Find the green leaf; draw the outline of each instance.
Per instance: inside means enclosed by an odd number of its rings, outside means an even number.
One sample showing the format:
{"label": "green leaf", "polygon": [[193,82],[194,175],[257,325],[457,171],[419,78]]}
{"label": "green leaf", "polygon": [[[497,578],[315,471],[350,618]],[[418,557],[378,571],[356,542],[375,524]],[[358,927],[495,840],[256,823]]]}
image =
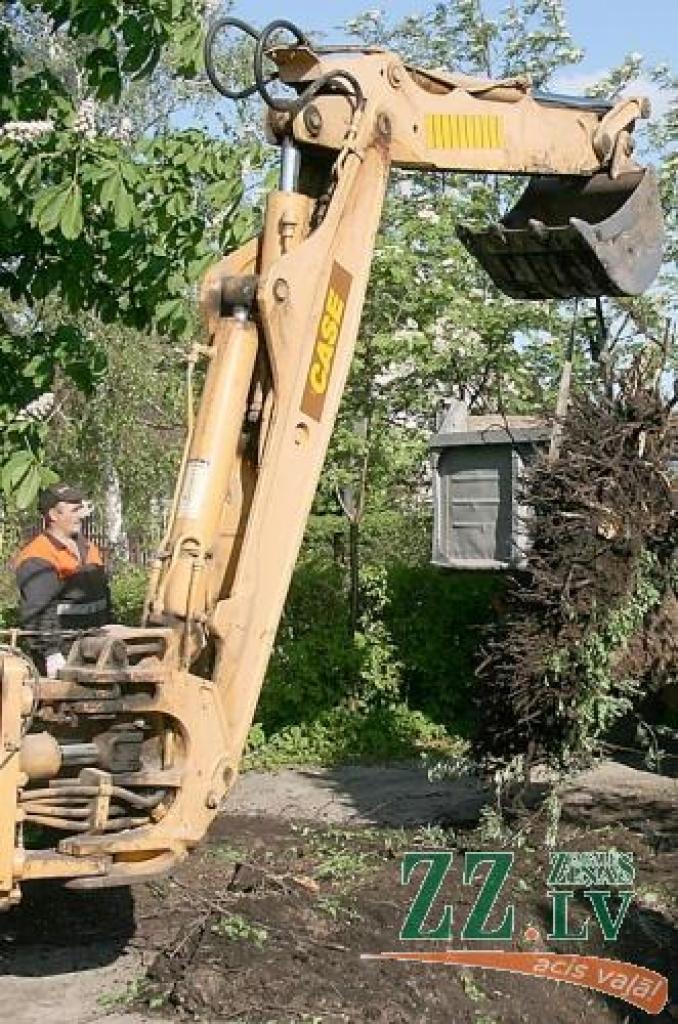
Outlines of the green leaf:
{"label": "green leaf", "polygon": [[188,281],[192,283],[196,281],[201,277],[208,266],[216,259],[213,253],[208,253],[192,261],[188,264],[186,274]]}
{"label": "green leaf", "polygon": [[17,222],[17,216],[13,209],[8,204],[0,204],[0,226],[9,231],[13,229]]}
{"label": "green leaf", "polygon": [[76,13],[72,20],[72,25],[73,29],[77,30],[77,35],[91,35],[96,33],[105,22],[108,12],[103,4],[94,4],[86,6],[78,5],[85,8]]}
{"label": "green leaf", "polygon": [[3,490],[7,495],[11,494],[20,483],[27,472],[33,460],[33,456],[31,452],[23,450],[14,453],[3,467],[1,477]]}
{"label": "green leaf", "polygon": [[122,181],[118,169],[117,169],[107,177],[101,186],[100,195],[100,202],[103,207],[107,207],[115,204],[119,190],[122,186]]}
{"label": "green leaf", "polygon": [[166,300],[159,304],[155,312],[155,317],[158,322],[169,320],[173,318],[178,313],[183,312],[183,300],[180,298],[175,298]]}
{"label": "green leaf", "polygon": [[14,494],[14,499],[16,504],[19,509],[25,509],[36,499],[40,486],[40,473],[37,465],[32,462]]}
{"label": "green leaf", "polygon": [[21,154],[17,144],[8,142],[5,140],[2,147],[0,149],[0,167],[4,167],[8,166]]}
{"label": "green leaf", "polygon": [[133,201],[129,193],[120,179],[120,186],[115,197],[114,216],[116,229],[128,229],[135,209]]}
{"label": "green leaf", "polygon": [[66,182],[46,189],[39,195],[34,204],[31,216],[32,223],[44,234],[48,234],[56,228],[59,223],[63,209],[68,199],[71,187],[71,182]]}
{"label": "green leaf", "polygon": [[104,100],[111,99],[119,101],[122,89],[122,81],[120,73],[117,68],[109,71],[105,71],[101,76],[97,90],[98,97]]}
{"label": "green leaf", "polygon": [[132,186],[141,182],[143,179],[141,169],[131,162],[127,161],[122,163],[120,167],[120,172],[125,183]]}
{"label": "green leaf", "polygon": [[100,47],[91,51],[86,57],[85,64],[88,71],[89,83],[95,90],[98,98],[119,100],[122,86],[122,82],[117,55],[109,49]]}
{"label": "green leaf", "polygon": [[148,77],[152,74],[159,62],[162,54],[162,46],[157,41],[151,50],[149,58],[145,65],[133,76],[133,80],[137,81],[143,78]]}
{"label": "green leaf", "polygon": [[38,156],[34,156],[23,162],[20,170],[16,177],[16,182],[19,187],[23,189],[29,178],[34,172],[38,166],[39,162]]}
{"label": "green leaf", "polygon": [[141,44],[144,39],[144,31],[142,26],[138,19],[132,15],[127,15],[123,21],[121,26],[124,41],[128,46],[133,47]]}
{"label": "green leaf", "polygon": [[149,61],[153,50],[153,40],[147,40],[134,45],[128,51],[122,63],[122,71],[133,74],[140,72]]}
{"label": "green leaf", "polygon": [[104,164],[94,165],[85,165],[81,170],[81,180],[91,183],[97,183],[106,180],[111,174],[111,165],[109,161]]}
{"label": "green leaf", "polygon": [[205,193],[208,200],[218,206],[230,205],[236,199],[241,199],[243,187],[240,180],[235,178],[230,180],[220,181],[215,182],[208,186]]}
{"label": "green leaf", "polygon": [[83,345],[83,336],[80,328],[71,324],[61,324],[54,333],[51,345],[51,350],[55,357],[64,358],[74,351],[79,352]]}
{"label": "green leaf", "polygon": [[83,227],[82,202],[82,195],[80,187],[77,183],[73,183],[70,193],[61,213],[60,222],[61,231],[65,238],[72,240],[76,238],[82,233]]}
{"label": "green leaf", "polygon": [[196,24],[188,30],[179,51],[179,57],[178,68],[180,72],[190,78],[199,71],[202,62],[203,40],[203,32],[200,24]]}
{"label": "green leaf", "polygon": [[40,488],[44,488],[48,487],[59,480],[59,474],[47,466],[39,466],[40,484]]}

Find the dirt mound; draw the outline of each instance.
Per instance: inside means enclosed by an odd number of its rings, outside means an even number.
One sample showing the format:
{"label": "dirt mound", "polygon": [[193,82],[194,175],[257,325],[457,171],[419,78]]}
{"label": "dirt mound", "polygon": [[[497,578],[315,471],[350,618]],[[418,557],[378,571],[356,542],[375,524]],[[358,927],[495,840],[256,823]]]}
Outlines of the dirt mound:
{"label": "dirt mound", "polygon": [[[639,1021],[646,1018],[629,1007],[581,989],[496,973],[360,960],[360,954],[403,948],[398,936],[417,885],[402,886],[400,878],[402,852],[418,848],[455,848],[457,861],[443,892],[458,922],[465,920],[477,891],[459,884],[464,849],[485,847],[476,832],[455,837],[440,830],[398,831],[320,829],[312,826],[286,826],[268,819],[227,819],[220,821],[220,834],[190,868],[180,871],[173,880],[153,886],[149,894],[164,911],[162,919],[147,932],[146,944],[157,943],[158,951],[143,988],[143,1003],[195,1019],[253,1024],[293,1022],[404,1024],[425,1020],[431,1024],[505,1024]],[[626,959],[677,976],[675,919],[670,915],[668,891],[677,866],[675,854],[655,855],[640,838],[608,828],[595,844],[634,851],[646,895],[631,911],[614,951],[599,940],[586,944],[586,952]],[[546,894],[547,857],[543,851],[517,850],[515,875],[506,899],[514,902],[521,927],[512,948],[532,948],[522,938],[522,930],[531,923],[545,936],[551,924]],[[562,836],[564,848],[586,847],[578,828],[567,826]],[[540,947],[572,952],[575,947],[542,940]],[[448,943],[409,943],[409,947],[444,948]]]}
{"label": "dirt mound", "polygon": [[[479,883],[462,884],[464,854],[475,849],[513,850],[514,867],[488,924],[495,926],[509,903],[515,904],[516,936],[508,948],[535,950],[524,934],[531,924],[541,934],[535,948],[598,954],[646,966],[668,976],[674,1005],[678,983],[678,909],[675,899],[678,847],[675,780],[609,763],[572,780],[565,794],[557,850],[616,850],[635,854],[635,895],[616,943],[604,943],[594,921],[589,943],[550,942],[551,909],[547,893],[548,858],[541,825],[519,838],[520,820],[512,822],[513,834],[498,836],[491,821],[463,825],[450,806],[455,832],[440,824],[399,827],[346,827],[356,808],[347,801],[344,819],[318,824],[319,810],[335,790],[351,785],[360,805],[368,803],[362,788],[372,779],[371,807],[379,803],[379,786],[397,784],[368,769],[322,773],[315,799],[309,802],[307,771],[298,792],[292,793],[292,776],[254,776],[241,793],[241,805],[253,808],[252,792],[258,793],[259,816],[219,816],[206,842],[170,878],[128,889],[75,894],[52,884],[26,886],[25,901],[0,920],[0,1019],[32,1024],[55,1018],[87,1024],[148,1024],[189,1019],[232,1024],[342,1024],[370,1021],[382,1024],[611,1024],[676,1021],[678,1005],[651,1019],[625,1004],[582,989],[541,980],[461,968],[362,960],[360,954],[407,948],[460,948],[459,932],[479,891]],[[452,850],[455,858],[425,925],[434,928],[447,904],[453,906],[453,942],[400,942],[399,933],[422,876],[401,884],[402,858],[406,850]],[[442,822],[439,793],[434,792],[428,819]],[[273,806],[295,815],[294,821],[266,816]],[[585,909],[575,900],[572,924],[581,922]],[[314,823],[302,822],[304,807]]]}

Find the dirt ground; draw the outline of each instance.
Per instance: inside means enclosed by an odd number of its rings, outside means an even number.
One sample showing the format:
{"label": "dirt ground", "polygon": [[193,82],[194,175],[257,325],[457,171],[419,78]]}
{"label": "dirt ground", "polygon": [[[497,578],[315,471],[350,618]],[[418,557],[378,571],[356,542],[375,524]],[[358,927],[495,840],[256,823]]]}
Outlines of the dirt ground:
{"label": "dirt ground", "polygon": [[[508,902],[515,904],[517,930],[513,948],[576,950],[639,963],[669,976],[670,1005],[661,1015],[650,1017],[624,1003],[572,986],[474,969],[361,960],[360,954],[399,948],[399,931],[418,884],[400,884],[402,854],[409,849],[454,849],[455,861],[440,896],[454,905],[454,921],[463,922],[478,889],[460,884],[464,851],[501,848],[501,840],[491,837],[492,819],[481,813],[486,797],[473,781],[429,783],[421,767],[355,768],[245,775],[203,845],[172,877],[127,890],[75,894],[47,884],[26,887],[24,902],[0,921],[0,1021],[17,1024],[57,1021],[72,1024],[157,1024],[188,1019],[239,1024],[338,1024],[367,1021],[376,1024],[543,1024],[631,1024],[678,1021],[678,781],[609,763],[579,777],[565,797],[557,849],[632,851],[636,866],[635,895],[617,943],[605,946],[596,925],[585,948],[549,943],[550,908],[546,896],[547,853],[544,844],[544,815],[537,801],[530,813],[532,831],[514,844],[515,866],[495,919]],[[531,924],[541,936],[531,947],[522,935]]]}

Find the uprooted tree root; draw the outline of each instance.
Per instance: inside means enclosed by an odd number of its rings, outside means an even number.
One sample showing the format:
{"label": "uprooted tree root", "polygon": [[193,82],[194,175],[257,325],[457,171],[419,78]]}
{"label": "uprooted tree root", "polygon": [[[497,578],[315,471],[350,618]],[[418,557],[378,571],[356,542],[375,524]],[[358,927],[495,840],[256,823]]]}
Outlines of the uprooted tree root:
{"label": "uprooted tree root", "polygon": [[524,755],[528,763],[543,760],[568,766],[595,751],[612,724],[634,709],[649,690],[676,685],[676,637],[678,629],[675,493],[671,486],[670,461],[676,426],[670,406],[655,392],[626,380],[613,399],[600,394],[575,396],[563,426],[559,457],[551,463],[545,455],[533,464],[524,483],[524,501],[532,511],[529,522],[530,548],[527,568],[508,579],[505,615],[487,642],[479,675],[479,727],[476,748],[483,759],[504,759]]}

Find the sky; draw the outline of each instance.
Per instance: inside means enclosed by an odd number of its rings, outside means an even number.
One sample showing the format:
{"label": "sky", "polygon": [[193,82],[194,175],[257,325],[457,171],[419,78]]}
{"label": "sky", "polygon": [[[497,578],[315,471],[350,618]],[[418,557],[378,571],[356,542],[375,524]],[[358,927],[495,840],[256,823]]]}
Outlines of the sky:
{"label": "sky", "polygon": [[[565,0],[568,25],[576,43],[587,52],[584,60],[569,70],[565,68],[553,86],[580,92],[607,69],[619,63],[631,52],[640,52],[652,63],[667,63],[675,67],[678,48],[678,0]],[[324,4],[307,0],[234,0],[231,13],[260,28],[272,20],[283,17],[294,22],[310,33],[321,30],[330,34],[350,18],[366,10],[380,8],[388,12],[389,20],[395,20],[433,6],[433,0],[330,0]],[[484,7],[488,15],[493,16],[505,6],[505,0],[484,0]]]}

